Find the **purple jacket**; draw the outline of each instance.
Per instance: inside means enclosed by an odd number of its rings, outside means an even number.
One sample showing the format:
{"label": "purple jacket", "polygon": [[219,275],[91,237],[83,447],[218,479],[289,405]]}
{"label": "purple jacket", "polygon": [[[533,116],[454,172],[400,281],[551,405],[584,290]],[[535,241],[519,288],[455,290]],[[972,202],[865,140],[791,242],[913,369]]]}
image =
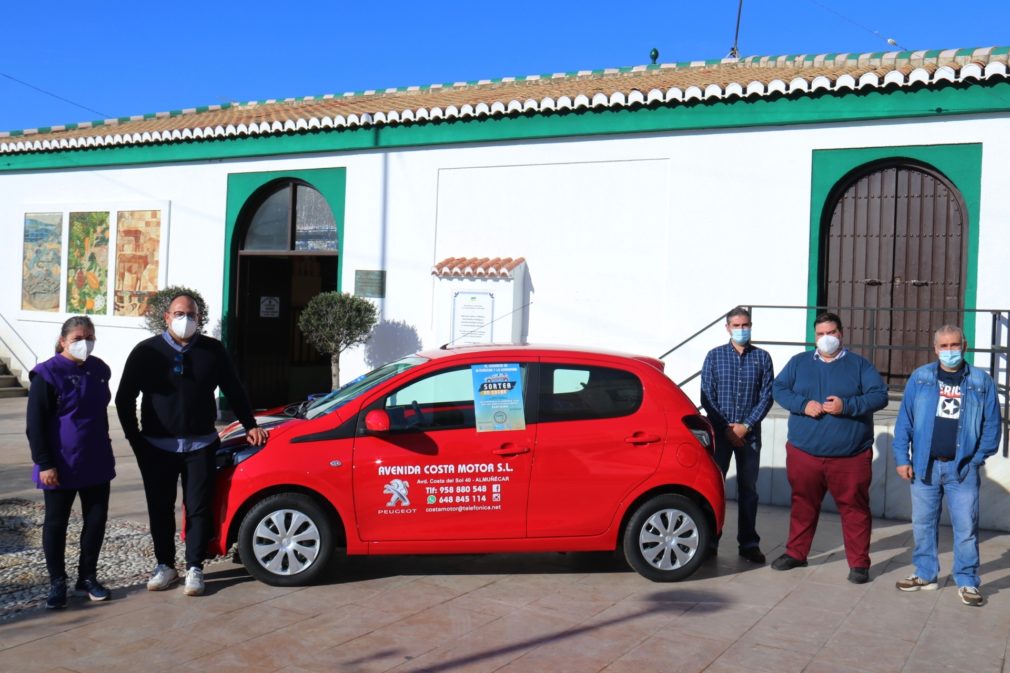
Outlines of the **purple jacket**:
{"label": "purple jacket", "polygon": [[27,434],[34,464],[33,475],[36,487],[44,489],[39,479],[39,471],[56,467],[61,489],[79,489],[108,482],[115,477],[114,460],[109,432],[108,407],[111,397],[109,382],[111,372],[107,364],[95,357],[89,357],[81,365],[58,354],[36,366],[30,373],[31,382],[27,412]]}

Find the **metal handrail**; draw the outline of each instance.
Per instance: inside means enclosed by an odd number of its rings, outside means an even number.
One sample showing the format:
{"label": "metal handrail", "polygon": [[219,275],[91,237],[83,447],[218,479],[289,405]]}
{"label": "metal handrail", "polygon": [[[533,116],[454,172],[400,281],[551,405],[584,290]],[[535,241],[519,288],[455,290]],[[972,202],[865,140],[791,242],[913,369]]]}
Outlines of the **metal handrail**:
{"label": "metal handrail", "polygon": [[38,356],[31,347],[1,312],[0,318],[14,336],[18,338],[34,359],[34,363],[31,367],[27,366],[2,336],[0,336],[0,342],[21,367],[22,371],[28,372],[38,364]]}
{"label": "metal handrail", "polygon": [[[1010,334],[1010,310],[978,308],[957,310],[933,308],[891,307],[858,307],[848,306],[838,307],[785,305],[750,305],[745,307],[753,314],[756,309],[779,310],[801,310],[811,312],[831,310],[837,313],[845,311],[871,312],[871,325],[866,328],[875,334],[876,314],[884,311],[910,313],[955,313],[962,315],[988,313],[992,316],[989,347],[968,347],[967,352],[990,354],[989,373],[995,384],[997,393],[1003,395],[1002,410],[1002,435],[1003,457],[1010,457],[1010,337],[1006,346],[1000,346],[999,329],[1002,324]],[[883,344],[846,343],[846,347],[855,350],[869,351],[871,359],[879,348],[894,351],[920,351],[933,353],[931,345],[915,346]],[[728,311],[721,314],[702,328],[661,355],[658,359],[663,359],[692,341],[725,318]],[[754,340],[753,344],[761,346],[784,346],[813,347],[814,343],[807,341],[762,341]],[[683,386],[701,375],[700,369],[677,384]],[[891,384],[888,389],[900,392],[901,386]],[[1002,371],[999,366],[1000,355],[1005,365]]]}

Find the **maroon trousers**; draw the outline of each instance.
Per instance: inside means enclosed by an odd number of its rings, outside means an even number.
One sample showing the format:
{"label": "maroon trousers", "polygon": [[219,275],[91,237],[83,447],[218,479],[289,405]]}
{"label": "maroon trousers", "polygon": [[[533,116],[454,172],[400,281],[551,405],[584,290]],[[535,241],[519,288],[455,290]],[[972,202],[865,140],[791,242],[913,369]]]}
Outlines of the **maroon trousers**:
{"label": "maroon trousers", "polygon": [[806,560],[812,544],[824,495],[829,491],[838,506],[846,555],[850,568],[868,568],[870,564],[869,552],[871,528],[871,516],[869,508],[869,487],[871,480],[872,449],[868,449],[850,457],[830,458],[812,456],[787,442],[787,477],[792,491],[789,536],[785,552],[796,559]]}

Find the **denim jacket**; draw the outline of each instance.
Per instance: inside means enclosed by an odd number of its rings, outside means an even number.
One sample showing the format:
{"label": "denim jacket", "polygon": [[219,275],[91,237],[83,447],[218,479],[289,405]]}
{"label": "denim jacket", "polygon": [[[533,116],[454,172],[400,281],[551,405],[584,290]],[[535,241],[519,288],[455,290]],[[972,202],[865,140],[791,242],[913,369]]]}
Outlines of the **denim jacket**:
{"label": "denim jacket", "polygon": [[[1001,416],[995,385],[989,375],[982,370],[965,363],[967,371],[961,387],[961,410],[958,423],[956,457],[959,479],[963,480],[967,475],[970,465],[979,466],[999,449]],[[939,362],[933,362],[917,369],[912,373],[907,384],[895,427],[892,447],[896,466],[911,465],[916,476],[927,475],[936,411],[939,400],[937,376]]]}

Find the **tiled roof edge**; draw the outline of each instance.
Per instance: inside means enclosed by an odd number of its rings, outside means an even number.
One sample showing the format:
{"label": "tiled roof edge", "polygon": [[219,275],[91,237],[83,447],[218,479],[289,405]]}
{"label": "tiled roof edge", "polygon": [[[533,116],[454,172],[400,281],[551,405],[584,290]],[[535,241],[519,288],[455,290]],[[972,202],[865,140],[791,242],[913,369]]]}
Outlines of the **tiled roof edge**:
{"label": "tiled roof edge", "polygon": [[739,63],[761,67],[781,67],[793,64],[811,65],[862,66],[885,65],[899,67],[908,65],[917,66],[954,62],[964,64],[977,60],[1010,53],[1010,47],[980,47],[974,48],[939,50],[917,50],[882,52],[809,54],[769,56],[750,56],[739,59]]}
{"label": "tiled roof edge", "polygon": [[[0,133],[0,154],[77,149],[99,146],[131,145],[330,128],[351,128],[359,126],[393,124],[422,118],[445,119],[492,116],[520,111],[527,112],[562,111],[567,109],[617,107],[658,102],[673,103],[715,98],[762,96],[775,93],[810,92],[824,89],[837,91],[875,87],[1009,76],[1010,46],[988,48],[804,55],[768,56],[661,64],[528,77],[391,89],[385,91],[437,91],[442,88],[477,86],[483,83],[527,81],[607,75],[659,69],[682,69],[737,64],[750,67],[823,66],[888,67],[892,71],[885,76],[865,74],[857,82],[849,75],[842,75],[833,82],[807,81],[801,76],[788,83],[778,80],[764,83],[742,77],[724,88],[713,84],[702,90],[697,87],[661,89],[618,91],[609,96],[597,92],[591,100],[585,95],[535,100],[466,104],[454,111],[438,109],[437,117],[427,108],[391,110],[258,123],[239,123],[242,129],[233,128],[233,124],[152,132],[98,135],[72,138],[32,139],[37,135],[61,131],[101,127],[114,127],[127,122],[196,114],[209,111],[277,104],[277,99],[244,103],[229,103],[73,124]],[[334,99],[339,96],[328,95],[286,99],[282,102],[298,103]],[[927,67],[953,64],[962,66],[958,76]],[[376,95],[377,91],[348,92],[342,97],[361,97]],[[897,69],[915,67],[907,77]]]}
{"label": "tiled roof edge", "polygon": [[[811,64],[819,61],[823,63],[869,65],[882,64],[885,57],[891,57],[890,65],[922,65],[951,59],[943,55],[955,54],[954,60],[965,64],[977,58],[1010,53],[1010,46],[961,49],[882,52],[870,52],[861,54],[831,53],[812,55],[749,56],[739,59],[729,58],[642,65],[500,78],[386,88],[382,91],[372,90],[286,98],[283,102],[297,103],[331,99],[372,96],[381,93],[423,92],[438,89],[547,79],[589,77],[657,69],[681,69],[713,66],[734,63],[762,67],[777,67],[798,62]],[[20,130],[0,131],[0,137],[15,137],[88,127],[113,125],[130,121],[194,114],[244,105],[249,106],[276,104],[278,99],[263,99],[241,103],[235,102],[107,119]]]}

